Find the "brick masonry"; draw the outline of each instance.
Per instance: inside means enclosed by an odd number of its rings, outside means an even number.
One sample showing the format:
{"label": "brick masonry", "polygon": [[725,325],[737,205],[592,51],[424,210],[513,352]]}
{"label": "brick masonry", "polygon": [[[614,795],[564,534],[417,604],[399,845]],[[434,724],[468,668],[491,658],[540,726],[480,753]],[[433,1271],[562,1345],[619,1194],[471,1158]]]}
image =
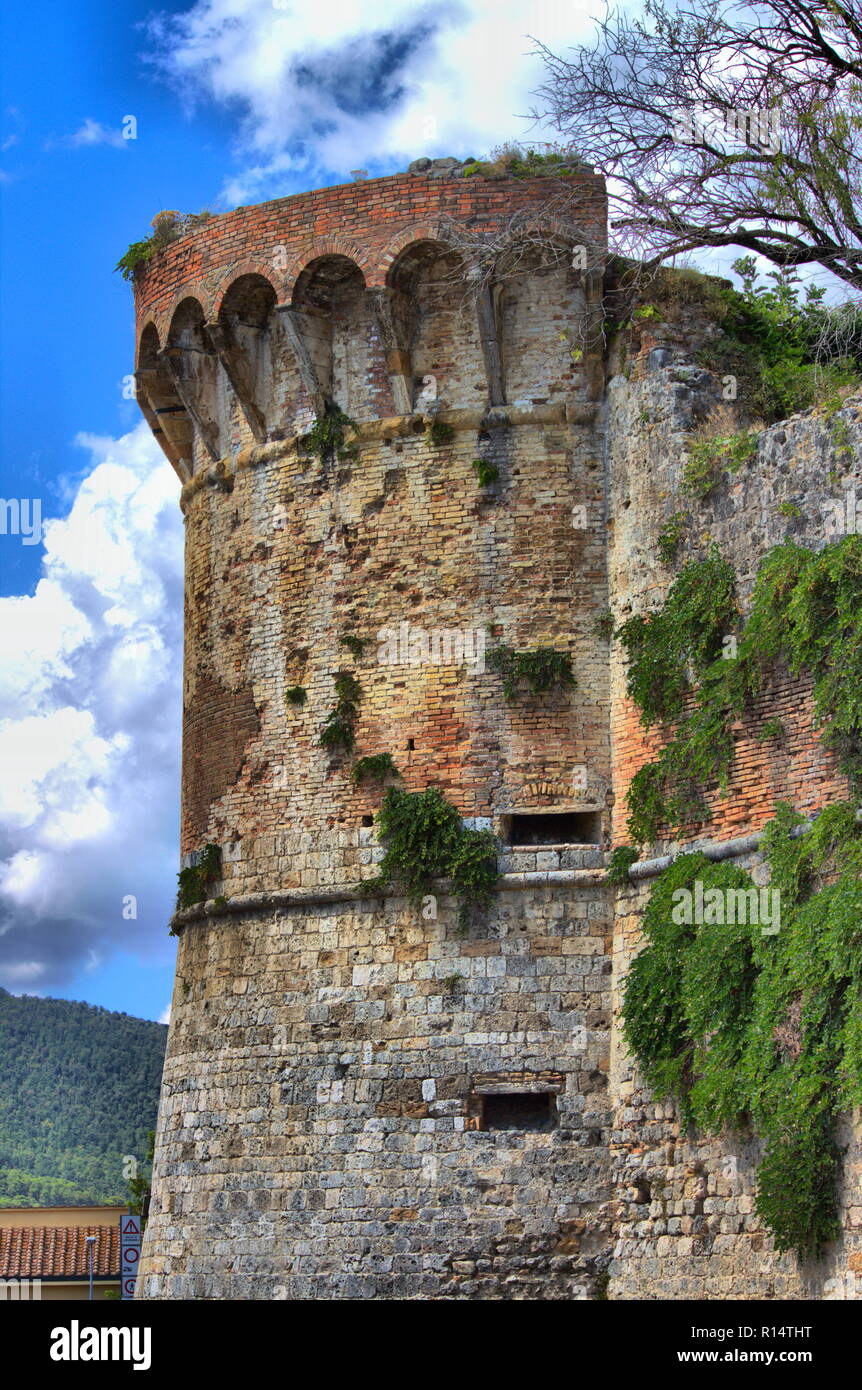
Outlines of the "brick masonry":
{"label": "brick masonry", "polygon": [[[186,558],[182,854],[186,863],[210,840],[223,846],[222,899],[183,921],[139,1296],[161,1298],[506,1298],[695,1297],[739,1277],[731,1292],[810,1297],[855,1256],[859,1212],[847,1200],[848,1240],[826,1273],[809,1277],[772,1257],[751,1213],[750,1169],[737,1163],[732,1192],[722,1185],[724,1147],[688,1144],[642,1092],[621,1051],[612,1005],[636,942],[642,887],[614,898],[601,870],[604,847],[625,840],[625,788],[651,748],[624,696],[624,670],[595,625],[610,607],[618,620],[659,600],[671,579],[655,561],[655,538],[675,508],[686,437],[716,388],[692,359],[703,322],[666,320],[660,336],[634,344],[628,368],[571,352],[596,306],[595,279],[562,261],[529,262],[478,300],[440,221],[490,238],[567,187],[571,221],[593,248],[604,244],[604,195],[599,179],[455,179],[408,174],[311,193],[216,217],[159,255],[137,280],[139,402],[182,481]],[[372,823],[382,789],[350,780],[355,757],[390,752],[408,790],[438,785],[469,821],[508,837],[513,814],[579,813],[582,838],[502,851],[500,891],[483,921],[462,935],[446,884],[419,910],[396,898],[355,900],[356,884],[375,875],[381,852]],[[801,498],[812,512],[828,495],[822,426],[808,416],[765,432],[758,461],[713,500],[688,542],[693,551],[712,534],[729,551],[746,593],[760,553],[784,533],[778,503]],[[789,726],[781,756],[767,755],[752,726],[739,728],[737,782],[703,835],[722,839],[761,826],[779,795],[812,811],[847,792],[812,730],[808,692],[780,680],[764,706]],[[571,655],[576,690],[509,703],[480,653],[501,639],[519,649],[552,646]],[[340,672],[360,681],[355,753],[332,755],[318,744]],[[326,401],[334,401],[356,421],[353,450],[339,458],[310,456],[301,439]],[[535,1129],[490,1128],[495,1096],[540,1094],[551,1120]],[[480,487],[475,460],[494,462],[498,479]],[[452,438],[433,444],[431,420],[448,424]],[[341,641],[349,634],[367,643],[357,656]]]}

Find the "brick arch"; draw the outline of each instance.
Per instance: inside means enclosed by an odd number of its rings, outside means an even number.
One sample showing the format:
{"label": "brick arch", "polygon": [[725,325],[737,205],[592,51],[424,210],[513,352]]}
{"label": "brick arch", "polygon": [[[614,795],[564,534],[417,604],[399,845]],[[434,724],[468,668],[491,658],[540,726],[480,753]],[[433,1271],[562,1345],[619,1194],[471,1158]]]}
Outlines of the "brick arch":
{"label": "brick arch", "polygon": [[144,319],[140,325],[137,336],[135,356],[135,362],[136,370],[140,365],[140,360],[141,346],[144,335],[149,327],[152,327],[155,331],[159,347],[163,346],[164,339],[162,334],[160,333],[155,313],[149,310]]}
{"label": "brick arch", "polygon": [[207,321],[217,318],[227,293],[235,282],[246,275],[256,275],[266,280],[274,291],[277,303],[281,301],[283,282],[272,264],[256,260],[248,260],[235,265],[223,276],[212,298],[207,315]]}
{"label": "brick arch", "polygon": [[439,227],[427,224],[415,224],[402,230],[390,241],[380,257],[368,282],[372,287],[383,287],[387,284],[391,268],[400,255],[412,245],[424,241],[433,241],[446,245],[445,239],[441,238]]}
{"label": "brick arch", "polygon": [[371,284],[372,263],[369,253],[357,243],[344,238],[335,238],[316,239],[293,256],[288,263],[284,276],[284,302],[290,303],[299,277],[315,260],[335,255],[345,257],[354,263],[363,275],[366,285]]}
{"label": "brick arch", "polygon": [[211,297],[202,281],[187,282],[175,293],[165,309],[160,312],[154,319],[160,342],[164,345],[167,340],[172,320],[177,309],[184,300],[191,298],[196,300],[201,306],[205,321],[207,317],[207,307]]}

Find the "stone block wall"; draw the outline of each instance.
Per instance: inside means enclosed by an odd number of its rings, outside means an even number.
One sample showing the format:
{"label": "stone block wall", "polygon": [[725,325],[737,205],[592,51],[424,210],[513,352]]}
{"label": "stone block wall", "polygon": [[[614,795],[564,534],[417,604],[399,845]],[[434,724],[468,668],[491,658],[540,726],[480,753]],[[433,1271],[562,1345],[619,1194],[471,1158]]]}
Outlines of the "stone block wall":
{"label": "stone block wall", "polygon": [[[609,591],[616,621],[659,607],[680,564],[703,554],[713,540],[734,568],[744,613],[761,558],[786,538],[817,549],[855,526],[855,499],[862,497],[862,400],[849,397],[835,414],[809,411],[761,431],[756,456],[702,501],[684,498],[679,489],[691,432],[719,401],[721,382],[694,359],[711,334],[701,321],[684,326],[670,314],[608,383]],[[839,1202],[844,1233],[821,1261],[800,1264],[794,1254],[779,1255],[754,1210],[759,1143],[730,1133],[708,1138],[682,1126],[674,1104],[654,1102],[626,1051],[619,1021],[626,971],[642,944],[641,921],[653,880],[647,877],[617,892],[615,910],[613,1015],[610,1086],[614,1115],[611,1149],[615,1242],[608,1296],[613,1299],[858,1299],[862,1290],[862,1134],[855,1116],[845,1116],[838,1141],[845,1149]],[[709,798],[713,816],[687,843],[661,841],[649,851],[685,850],[753,834],[773,817],[776,801],[788,801],[807,816],[849,796],[849,787],[814,726],[810,685],[779,673],[734,730],[735,761],[727,795]],[[615,843],[627,843],[625,798],[632,775],[661,747],[659,734],[642,728],[638,711],[626,695],[623,653],[612,648],[610,680]],[[661,564],[656,547],[662,528],[681,507],[691,518],[673,570]],[[780,747],[757,739],[763,721],[778,716],[785,730]],[[754,871],[763,857],[751,851],[733,861]]]}
{"label": "stone block wall", "polygon": [[[250,913],[188,926],[181,937],[159,1122],[157,1177],[147,1230],[139,1293],[157,1298],[585,1298],[593,1296],[609,1257],[608,1054],[612,912],[603,885],[504,891],[481,934],[459,935],[456,905],[444,896],[432,922],[402,902],[300,906],[265,915]],[[551,1094],[557,1122],[544,1133],[481,1129],[483,1099],[502,1090]]]}

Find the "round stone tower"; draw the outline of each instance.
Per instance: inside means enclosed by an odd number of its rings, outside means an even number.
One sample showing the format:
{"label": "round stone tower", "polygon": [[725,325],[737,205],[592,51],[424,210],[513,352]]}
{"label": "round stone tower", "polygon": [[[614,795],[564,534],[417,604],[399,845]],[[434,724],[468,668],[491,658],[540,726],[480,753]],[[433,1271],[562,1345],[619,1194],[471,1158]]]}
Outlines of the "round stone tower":
{"label": "round stone tower", "polygon": [[[467,175],[452,161],[419,161],[410,173],[303,194],[212,218],[162,250],[136,277],[138,402],[181,481],[186,553],[182,848],[187,906],[173,919],[180,946],[138,1295],[151,1298],[592,1298],[607,1262],[610,908],[600,869],[610,806],[607,644],[600,357],[593,335],[602,277],[605,199],[602,181],[585,169],[556,177]],[[375,897],[359,891],[383,856],[375,817],[388,785],[413,793],[436,786],[469,825],[497,835],[499,876],[491,904],[464,928],[450,884],[440,880],[416,907],[393,884]],[[570,664],[576,684],[534,691],[517,658],[546,648]]]}

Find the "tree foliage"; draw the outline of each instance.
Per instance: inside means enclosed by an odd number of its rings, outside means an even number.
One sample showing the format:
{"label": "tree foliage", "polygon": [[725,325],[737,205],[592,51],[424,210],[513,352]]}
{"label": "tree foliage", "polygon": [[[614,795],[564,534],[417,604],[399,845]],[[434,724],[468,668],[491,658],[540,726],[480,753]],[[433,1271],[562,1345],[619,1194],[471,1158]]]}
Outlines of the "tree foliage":
{"label": "tree foliage", "polygon": [[48,998],[16,997],[0,989],[0,1054],[4,1058],[0,1091],[0,1206],[70,1205],[125,1201],[128,1189],[123,1156],[133,1156],[143,1165],[147,1152],[147,1137],[155,1122],[167,1031],[166,1026],[81,1003]]}

